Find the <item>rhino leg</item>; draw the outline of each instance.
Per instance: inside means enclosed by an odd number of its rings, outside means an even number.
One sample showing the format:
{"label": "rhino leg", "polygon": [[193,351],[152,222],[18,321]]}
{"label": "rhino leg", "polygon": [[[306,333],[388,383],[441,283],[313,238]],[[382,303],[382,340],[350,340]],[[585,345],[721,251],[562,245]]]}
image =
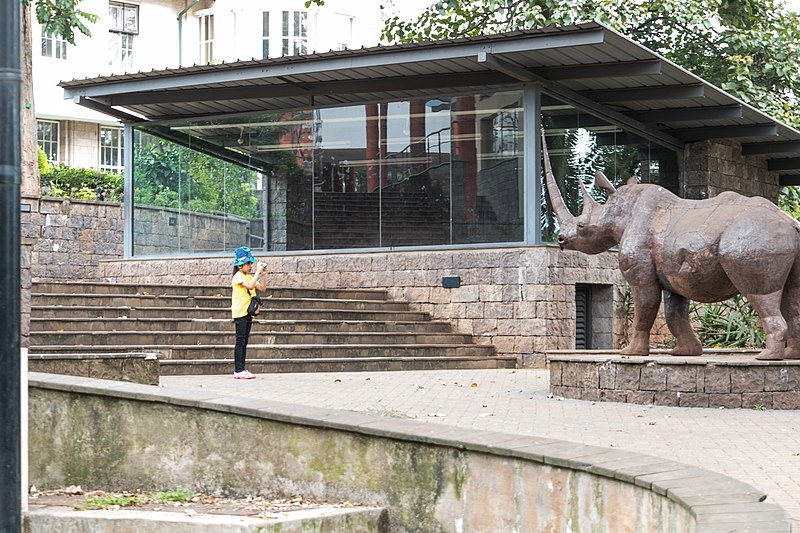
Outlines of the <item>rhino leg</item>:
{"label": "rhino leg", "polygon": [[772,293],[759,295],[745,294],[761,319],[765,333],[765,349],[760,352],[756,358],[760,360],[780,360],[784,358],[788,328],[787,322],[781,314],[781,302],[783,289]]}
{"label": "rhino leg", "polygon": [[628,346],[622,349],[621,353],[625,355],[649,355],[649,340],[650,332],[656,317],[661,301],[661,287],[655,283],[651,285],[644,285],[632,286],[631,290],[634,302],[634,307],[633,330],[631,340]]}
{"label": "rhino leg", "polygon": [[787,333],[786,342],[787,346],[784,355],[784,359],[800,359],[800,265],[796,264],[800,261],[796,261],[795,266],[791,272],[781,300],[781,312],[786,320],[788,329]]}
{"label": "rhino leg", "polygon": [[681,295],[664,290],[664,303],[666,323],[670,331],[676,339],[676,345],[671,351],[672,355],[689,356],[695,356],[702,355],[702,346],[690,323],[689,316],[689,300]]}

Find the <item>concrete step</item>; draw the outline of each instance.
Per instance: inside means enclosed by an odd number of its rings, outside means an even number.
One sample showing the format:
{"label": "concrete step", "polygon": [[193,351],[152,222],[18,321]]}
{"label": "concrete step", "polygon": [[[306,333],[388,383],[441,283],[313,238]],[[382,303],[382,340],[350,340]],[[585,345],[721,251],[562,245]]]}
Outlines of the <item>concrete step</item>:
{"label": "concrete step", "polygon": [[185,512],[164,511],[143,511],[125,508],[112,511],[106,510],[76,511],[70,507],[38,505],[34,502],[25,516],[23,530],[27,533],[51,533],[55,532],[86,533],[136,532],[141,533],[228,533],[331,532],[366,532],[387,533],[386,509],[363,507],[351,509],[324,505],[319,508],[269,513],[269,517],[203,513],[190,515]]}
{"label": "concrete step", "polygon": [[[127,294],[193,296],[211,296],[218,295],[230,298],[231,286],[205,285],[171,285],[91,282],[65,282],[34,283],[31,290],[32,294],[49,294],[54,293],[77,294]],[[278,298],[307,298],[369,300],[387,300],[387,292],[382,289],[325,289],[290,287],[269,287],[262,295]]]}
{"label": "concrete step", "polygon": [[[251,358],[248,351],[247,369],[256,374],[276,373],[325,372],[359,372],[464,369],[490,369],[515,368],[516,362],[515,358],[506,356],[484,357],[456,356],[450,357],[404,357],[400,356],[380,357],[370,357],[351,359],[334,358],[296,359],[265,359]],[[194,375],[231,374],[233,370],[233,360],[205,360],[201,361],[169,360],[161,362],[161,375]]]}
{"label": "concrete step", "polygon": [[[56,293],[36,293],[31,295],[31,306],[48,306],[130,307],[180,307],[229,308],[231,304],[230,297],[218,296],[148,295],[142,294],[78,294]],[[383,300],[328,299],[306,298],[278,298],[266,296],[262,298],[267,309],[293,308],[298,309],[332,309],[404,311],[408,309],[408,303]]]}
{"label": "concrete step", "polygon": [[[230,331],[233,327],[230,318],[140,318],[128,317],[106,318],[81,318],[66,317],[62,318],[31,318],[31,331],[37,334],[41,332],[142,331],[155,332],[178,331]],[[253,327],[262,331],[283,332],[407,332],[447,333],[453,331],[449,322],[420,320],[415,321],[345,320],[280,320],[271,318],[276,313],[270,313],[267,319],[255,318]]]}
{"label": "concrete step", "polygon": [[[235,344],[234,326],[230,323],[228,331],[169,331],[163,332],[141,331],[90,331],[86,332],[68,331],[61,332],[57,331],[38,332],[30,337],[30,347],[53,345],[109,346],[118,345],[204,345]],[[302,332],[289,331],[283,332],[266,331],[257,327],[252,329],[250,336],[250,344],[289,345],[307,344],[324,345],[382,344],[388,345],[425,344],[468,344],[471,340],[471,335],[452,333],[410,332]]]}
{"label": "concrete step", "polygon": [[[224,319],[230,320],[230,309],[221,307],[213,308],[191,307],[150,307],[112,306],[106,307],[45,305],[47,306],[31,306],[31,318],[51,318],[60,319],[68,317],[79,318],[112,318],[119,317],[142,318]],[[391,321],[425,321],[430,319],[429,313],[413,311],[330,309],[309,309],[286,308],[282,309],[272,309],[259,316],[262,320],[267,318],[281,320],[368,320]]]}
{"label": "concrete step", "polygon": [[[374,344],[335,345],[315,344],[291,345],[257,344],[250,343],[247,349],[247,359],[303,359],[311,361],[322,358],[351,359],[378,357],[384,358],[399,357],[413,358],[418,357],[470,357],[495,358],[493,347],[488,345],[456,344],[414,344],[396,345]],[[233,343],[222,345],[182,345],[160,344],[114,345],[61,345],[31,346],[29,351],[31,355],[48,354],[58,354],[63,355],[74,354],[146,352],[156,353],[161,361],[172,360],[209,360],[218,359],[233,360]]]}

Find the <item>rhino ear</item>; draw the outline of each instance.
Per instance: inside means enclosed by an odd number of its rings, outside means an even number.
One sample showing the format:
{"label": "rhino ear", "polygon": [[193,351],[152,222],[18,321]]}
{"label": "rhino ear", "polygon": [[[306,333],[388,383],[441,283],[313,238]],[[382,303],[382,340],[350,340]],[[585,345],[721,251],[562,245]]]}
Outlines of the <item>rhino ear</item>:
{"label": "rhino ear", "polygon": [[615,187],[614,187],[603,173],[598,170],[595,174],[595,183],[596,187],[606,190],[610,193],[614,193],[616,191]]}
{"label": "rhino ear", "polygon": [[638,182],[636,176],[631,176],[626,183],[628,185],[634,185],[638,184]]}

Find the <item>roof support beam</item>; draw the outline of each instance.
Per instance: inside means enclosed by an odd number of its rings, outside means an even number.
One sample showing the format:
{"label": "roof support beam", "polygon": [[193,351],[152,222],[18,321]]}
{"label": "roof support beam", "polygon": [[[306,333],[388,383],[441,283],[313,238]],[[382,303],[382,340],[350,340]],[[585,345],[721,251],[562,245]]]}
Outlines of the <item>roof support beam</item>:
{"label": "roof support beam", "polygon": [[731,106],[709,107],[699,107],[668,109],[668,108],[653,110],[633,112],[625,112],[627,116],[645,123],[661,123],[691,121],[699,121],[742,118],[742,105],[733,105]]}
{"label": "roof support beam", "polygon": [[79,97],[76,102],[80,105],[116,118],[122,122],[131,123],[139,123],[144,122],[144,119],[120,110],[115,109],[110,106],[85,97]]}
{"label": "roof support beam", "polygon": [[510,81],[508,75],[492,71],[451,74],[441,74],[425,76],[412,76],[385,78],[373,80],[352,80],[332,82],[299,84],[293,83],[201,89],[188,89],[180,90],[122,94],[104,99],[108,105],[126,106],[135,105],[257,99],[289,97],[368,93],[372,92],[412,90],[461,87],[465,86],[502,84]]}
{"label": "roof support beam", "polygon": [[699,141],[711,139],[747,137],[773,137],[778,135],[778,127],[777,123],[731,126],[688,128],[665,130],[667,132],[688,142]]}
{"label": "roof support beam", "polygon": [[477,56],[477,61],[492,68],[503,69],[499,71],[510,75],[521,81],[535,83],[549,92],[560,101],[574,106],[612,123],[620,125],[634,132],[656,140],[676,150],[683,150],[684,146],[683,142],[669,133],[664,132],[648,126],[630,118],[619,112],[600,106],[595,102],[555,81],[548,80],[508,62],[486,53]]}
{"label": "roof support beam", "polygon": [[786,175],[779,175],[779,186],[783,187],[790,186],[796,186],[800,185],[800,174],[790,174]]}
{"label": "roof support beam", "polygon": [[742,144],[742,155],[748,155],[788,153],[800,152],[800,141],[780,141],[776,142],[750,143]]}
{"label": "roof support beam", "polygon": [[574,65],[559,67],[532,68],[527,70],[548,80],[575,80],[593,78],[602,78],[628,76],[661,75],[662,62],[658,59],[584,65]]}
{"label": "roof support beam", "polygon": [[779,159],[775,159],[768,161],[768,170],[771,171],[794,170],[800,170],[800,158],[783,158]]}
{"label": "roof support beam", "polygon": [[633,101],[637,100],[642,101],[686,99],[701,98],[705,96],[704,86],[700,84],[686,85],[659,86],[623,89],[614,89],[590,91],[582,91],[580,94],[598,103],[613,103]]}

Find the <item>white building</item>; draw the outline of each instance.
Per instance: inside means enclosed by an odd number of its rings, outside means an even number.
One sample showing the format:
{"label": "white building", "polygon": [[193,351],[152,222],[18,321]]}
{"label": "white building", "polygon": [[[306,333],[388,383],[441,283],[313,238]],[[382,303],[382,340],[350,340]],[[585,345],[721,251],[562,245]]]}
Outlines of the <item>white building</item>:
{"label": "white building", "polygon": [[80,6],[83,11],[99,15],[99,20],[90,26],[91,38],[76,32],[76,45],[43,33],[41,26],[34,22],[33,39],[34,96],[38,130],[38,141],[51,161],[71,166],[121,171],[123,166],[123,137],[121,125],[109,117],[66,100],[58,83],[66,80],[199,64],[226,62],[242,59],[276,57],[376,45],[381,27],[381,13],[378,1],[348,0],[329,0],[321,7],[314,5],[306,9],[304,0],[146,0],[134,3],[104,0],[84,0]]}

